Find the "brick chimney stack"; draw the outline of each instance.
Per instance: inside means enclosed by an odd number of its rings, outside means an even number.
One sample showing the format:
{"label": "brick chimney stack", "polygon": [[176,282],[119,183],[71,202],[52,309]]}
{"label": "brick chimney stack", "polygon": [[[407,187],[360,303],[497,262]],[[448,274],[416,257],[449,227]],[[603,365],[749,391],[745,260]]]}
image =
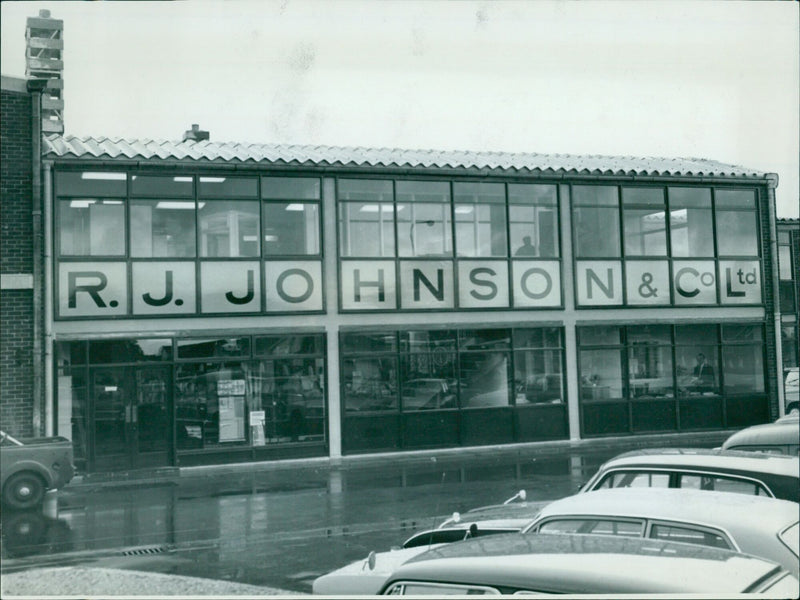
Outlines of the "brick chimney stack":
{"label": "brick chimney stack", "polygon": [[208,131],[200,130],[199,128],[199,124],[192,124],[191,130],[185,131],[183,137],[183,141],[205,141],[210,140],[210,134]]}
{"label": "brick chimney stack", "polygon": [[26,76],[29,80],[47,81],[42,94],[42,133],[64,133],[63,68],[63,21],[51,18],[49,10],[39,10],[39,17],[28,17],[26,27]]}

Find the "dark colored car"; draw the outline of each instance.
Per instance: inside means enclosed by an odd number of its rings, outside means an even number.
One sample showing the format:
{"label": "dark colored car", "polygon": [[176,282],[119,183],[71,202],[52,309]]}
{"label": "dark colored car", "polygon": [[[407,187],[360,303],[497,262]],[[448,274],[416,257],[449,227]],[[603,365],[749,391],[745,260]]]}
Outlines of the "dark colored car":
{"label": "dark colored car", "polygon": [[765,593],[772,597],[797,598],[800,591],[800,582],[780,565],[757,557],[728,550],[648,539],[576,534],[543,535],[539,534],[506,534],[443,545],[412,558],[393,573],[381,590],[385,595],[475,595],[560,593],[565,594],[713,594],[720,597],[744,593]]}
{"label": "dark colored car", "polygon": [[796,502],[800,501],[800,459],[796,457],[738,451],[680,448],[659,448],[633,451],[621,454],[603,464],[598,471],[582,488],[582,492],[605,488],[626,487],[655,487],[700,489],[769,496]]}

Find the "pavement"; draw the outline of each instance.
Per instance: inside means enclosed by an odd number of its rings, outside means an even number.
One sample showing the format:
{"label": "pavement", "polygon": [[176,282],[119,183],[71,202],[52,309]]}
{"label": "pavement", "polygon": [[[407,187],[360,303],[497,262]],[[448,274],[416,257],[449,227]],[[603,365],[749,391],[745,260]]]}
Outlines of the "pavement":
{"label": "pavement", "polygon": [[[299,596],[296,592],[219,580],[117,569],[73,567],[34,569],[22,572],[3,574],[0,589],[3,598],[24,598],[39,599],[50,596],[84,598],[139,598],[146,596],[161,598],[167,596],[221,597],[242,596],[247,598],[270,596]],[[85,594],[87,589],[92,591],[90,595]]]}

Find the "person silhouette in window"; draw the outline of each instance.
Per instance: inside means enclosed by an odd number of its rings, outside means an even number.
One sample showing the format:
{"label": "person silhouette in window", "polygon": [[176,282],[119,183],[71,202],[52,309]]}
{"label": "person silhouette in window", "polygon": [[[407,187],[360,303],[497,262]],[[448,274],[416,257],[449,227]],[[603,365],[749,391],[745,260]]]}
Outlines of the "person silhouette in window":
{"label": "person silhouette in window", "polygon": [[714,368],[707,362],[704,354],[699,353],[696,358],[696,364],[693,371],[693,377],[690,388],[694,391],[701,393],[714,390],[715,384]]}
{"label": "person silhouette in window", "polygon": [[536,256],[536,247],[532,245],[532,241],[530,236],[523,236],[523,245],[518,248],[515,253],[515,256]]}

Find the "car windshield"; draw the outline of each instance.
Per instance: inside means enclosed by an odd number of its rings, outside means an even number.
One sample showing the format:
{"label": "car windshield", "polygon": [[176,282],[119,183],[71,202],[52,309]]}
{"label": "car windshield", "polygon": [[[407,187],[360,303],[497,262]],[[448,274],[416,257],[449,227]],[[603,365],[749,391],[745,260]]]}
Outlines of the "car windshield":
{"label": "car windshield", "polygon": [[796,523],[791,526],[779,534],[779,537],[783,543],[789,547],[789,548],[796,556],[800,556],[800,523]]}

